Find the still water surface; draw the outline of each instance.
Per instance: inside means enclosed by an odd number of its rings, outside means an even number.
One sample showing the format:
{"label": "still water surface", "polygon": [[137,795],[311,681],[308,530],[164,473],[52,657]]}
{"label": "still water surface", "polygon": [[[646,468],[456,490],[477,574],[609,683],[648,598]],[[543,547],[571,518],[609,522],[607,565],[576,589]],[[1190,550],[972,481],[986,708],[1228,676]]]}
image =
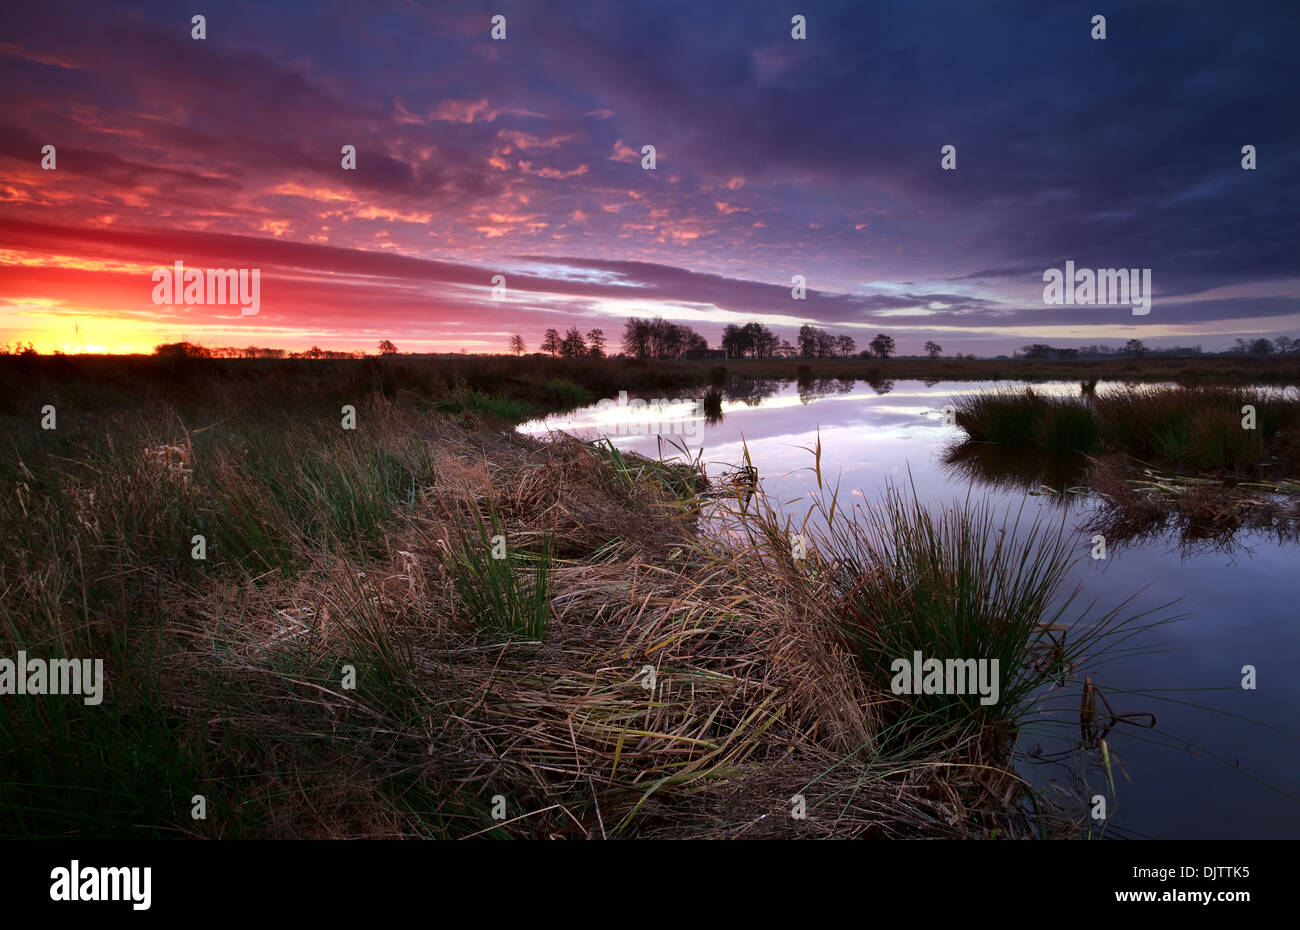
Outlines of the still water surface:
{"label": "still water surface", "polygon": [[[1177,602],[1157,615],[1184,618],[1143,633],[1144,654],[1116,658],[1091,675],[1103,688],[1116,712],[1152,712],[1159,721],[1155,731],[1119,725],[1106,739],[1118,763],[1109,835],[1164,838],[1300,838],[1300,736],[1300,682],[1300,576],[1297,547],[1251,531],[1237,534],[1229,551],[1212,545],[1188,545],[1173,531],[1145,541],[1110,545],[1105,560],[1089,559],[1088,535],[1079,536],[1079,555],[1064,588],[1081,587],[1077,606],[1095,602],[1100,613],[1134,594],[1128,614]],[[745,445],[770,498],[790,502],[816,493],[810,449],[821,438],[823,479],[840,486],[840,502],[877,500],[888,482],[914,486],[921,500],[938,506],[973,496],[1031,520],[1037,512],[1078,529],[1096,505],[1085,496],[1030,494],[1046,483],[1057,489],[1082,481],[1070,465],[1041,465],[1014,451],[953,465],[948,451],[964,436],[943,414],[953,395],[1008,387],[989,383],[866,382],[830,380],[800,383],[758,382],[728,389],[719,421],[707,425],[693,406],[681,403],[664,429],[702,454],[712,476],[743,462]],[[619,448],[652,456],[671,450],[653,435],[617,435],[627,413],[594,406],[522,425],[521,430],[538,436],[557,429],[586,439],[608,436]],[[1070,783],[1069,771],[1025,758],[1019,768],[1035,782]],[[1020,740],[1026,755],[1038,742],[1049,754],[1064,745],[1035,731]],[[1073,395],[1080,387],[1074,383],[1034,385],[1036,391]],[[1243,665],[1257,668],[1257,689],[1241,689]],[[1105,775],[1093,767],[1088,776],[1093,788],[1104,789]],[[806,505],[786,505],[801,518]]]}

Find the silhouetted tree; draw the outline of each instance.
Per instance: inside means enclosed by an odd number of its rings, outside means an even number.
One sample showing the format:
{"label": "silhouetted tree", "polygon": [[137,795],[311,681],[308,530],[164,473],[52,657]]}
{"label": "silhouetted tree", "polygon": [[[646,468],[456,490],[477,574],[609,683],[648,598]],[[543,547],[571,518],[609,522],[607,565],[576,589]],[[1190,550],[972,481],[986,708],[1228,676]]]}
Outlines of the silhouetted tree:
{"label": "silhouetted tree", "polygon": [[674,359],[691,349],[704,349],[708,347],[707,340],[689,327],[656,318],[652,320],[630,318],[626,321],[622,343],[625,353],[638,358]]}
{"label": "silhouetted tree", "polygon": [[870,349],[874,356],[881,359],[888,359],[895,351],[896,346],[893,338],[884,334],[878,334],[869,344]]}
{"label": "silhouetted tree", "polygon": [[650,321],[633,317],[626,321],[622,343],[624,352],[628,355],[640,359],[648,358],[650,354]]}
{"label": "silhouetted tree", "polygon": [[560,353],[567,358],[577,358],[587,353],[587,347],[583,336],[576,326],[568,328],[560,347]]}
{"label": "silhouetted tree", "polygon": [[[214,355],[211,350],[203,346],[188,342],[179,342],[170,344],[163,344],[155,347],[155,355],[163,357],[178,358],[210,358]],[[35,354],[34,350],[30,351],[24,350],[23,354]],[[28,350],[32,349],[29,343]]]}

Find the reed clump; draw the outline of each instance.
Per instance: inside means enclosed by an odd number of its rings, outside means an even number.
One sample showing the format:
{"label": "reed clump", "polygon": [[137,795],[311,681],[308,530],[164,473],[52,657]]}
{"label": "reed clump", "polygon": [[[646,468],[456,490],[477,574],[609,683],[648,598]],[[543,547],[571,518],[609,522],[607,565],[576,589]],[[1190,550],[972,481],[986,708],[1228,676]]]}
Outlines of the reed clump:
{"label": "reed clump", "polygon": [[972,441],[1039,447],[1057,454],[1108,452],[1122,454],[1144,462],[1197,472],[1247,476],[1277,466],[1295,473],[1300,467],[1300,398],[1280,390],[1239,387],[1141,387],[1129,386],[1084,393],[1077,397],[1046,396],[1030,389],[954,397],[955,421]]}
{"label": "reed clump", "polygon": [[[932,513],[909,489],[889,487],[880,502],[841,510],[838,489],[822,487],[820,442],[812,452],[819,493],[802,516],[761,496],[729,507],[722,520],[729,538],[739,540],[745,590],[765,614],[828,631],[819,639],[823,668],[818,680],[831,690],[816,698],[821,708],[841,707],[867,696],[859,712],[844,716],[868,727],[857,753],[882,758],[935,750],[987,801],[999,797],[1002,803],[981,807],[977,816],[986,829],[998,829],[990,809],[1006,812],[1034,797],[1013,770],[1018,737],[1047,704],[1076,701],[1084,670],[1145,624],[1143,616],[1125,613],[1126,601],[1104,612],[1080,605],[1064,580],[1080,549],[1075,533],[1066,531],[1064,519],[995,513],[986,503],[966,499]],[[910,665],[916,652],[928,658],[984,661],[997,670],[999,692],[990,702],[972,688],[960,693],[900,693],[895,686],[898,660]]]}

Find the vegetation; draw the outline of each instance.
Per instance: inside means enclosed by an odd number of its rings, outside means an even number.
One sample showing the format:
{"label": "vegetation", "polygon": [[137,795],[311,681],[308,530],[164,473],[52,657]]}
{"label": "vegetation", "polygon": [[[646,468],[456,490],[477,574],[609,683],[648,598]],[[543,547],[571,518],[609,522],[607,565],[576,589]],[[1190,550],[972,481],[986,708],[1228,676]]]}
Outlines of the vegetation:
{"label": "vegetation", "polygon": [[1058,454],[1106,452],[1120,453],[1142,461],[1202,472],[1251,476],[1270,463],[1279,461],[1293,472],[1300,469],[1300,399],[1280,392],[1254,388],[1208,387],[1118,388],[1096,392],[1085,389],[1076,397],[1050,397],[1029,389],[955,397],[955,422],[973,441],[1038,446]]}
{"label": "vegetation", "polygon": [[[1067,615],[1057,592],[1069,543],[1056,531],[1034,529],[1023,544],[995,540],[986,512],[965,505],[933,520],[896,495],[848,525],[832,499],[807,523],[808,557],[792,557],[787,522],[763,497],[755,474],[712,492],[698,463],[643,460],[607,443],[531,442],[489,423],[501,402],[605,392],[611,379],[664,377],[662,368],[592,360],[202,360],[9,358],[2,365],[3,479],[15,491],[0,500],[0,654],[105,658],[105,702],[93,708],[66,696],[7,702],[0,724],[0,833],[11,835],[270,837],[1038,836],[1074,831],[1076,819],[1040,806],[1009,765],[1015,733],[1034,690],[1085,662],[1119,621]],[[888,663],[909,648],[1004,658],[1009,702],[991,709],[958,696],[911,701],[888,690]],[[701,518],[731,526],[732,534],[695,534]],[[190,819],[192,795],[208,798],[208,820]],[[787,816],[793,795],[807,798],[808,819]],[[44,404],[57,408],[57,429],[39,429]],[[507,819],[491,818],[492,796],[506,797]],[[341,406],[353,407],[356,429],[344,429]],[[1076,623],[1066,648],[1057,626]]]}
{"label": "vegetation", "polygon": [[[850,357],[855,349],[855,341],[847,335],[834,335],[811,325],[807,324],[801,326],[798,335],[797,353],[799,357],[809,359],[813,358]],[[788,356],[788,351],[781,353]]]}
{"label": "vegetation", "polygon": [[1276,478],[1264,480],[1228,482],[1200,477],[1159,472],[1151,468],[1135,468],[1119,455],[1097,458],[1088,470],[1086,482],[1101,503],[1088,523],[1089,531],[1103,534],[1108,541],[1128,543],[1175,537],[1186,554],[1207,550],[1230,552],[1239,546],[1238,532],[1247,529],[1285,544],[1300,541],[1300,481]]}
{"label": "vegetation", "polygon": [[[1300,398],[1277,390],[1227,387],[1115,388],[1097,391],[1094,382],[1083,382],[1079,397],[1047,397],[1028,390],[955,398],[955,419],[969,440],[948,450],[944,460],[953,471],[999,485],[1013,484],[1032,493],[1054,488],[1061,497],[1090,490],[1100,504],[1088,526],[1112,542],[1132,542],[1174,531],[1186,552],[1204,548],[1231,549],[1238,529],[1251,528],[1285,540],[1300,539]],[[1010,463],[998,450],[1018,450]]]}
{"label": "vegetation", "polygon": [[653,319],[629,318],[626,322],[622,343],[624,352],[629,356],[638,360],[653,359],[676,359],[686,352],[708,349],[707,340],[688,326],[677,324],[658,318]]}
{"label": "vegetation", "polygon": [[513,638],[540,640],[546,636],[550,621],[553,538],[544,536],[537,553],[520,552],[508,546],[504,527],[496,514],[490,510],[487,523],[478,512],[453,520],[454,538],[449,559],[444,563],[459,596],[460,610],[473,627],[491,638],[507,641]]}
{"label": "vegetation", "polygon": [[741,326],[732,323],[724,327],[721,343],[722,348],[728,358],[768,358],[792,355],[794,351],[787,341],[779,339],[776,334],[765,325],[759,322],[751,322]]}
{"label": "vegetation", "polygon": [[878,334],[870,343],[870,353],[873,357],[884,360],[889,358],[895,353],[896,349],[895,342],[893,338],[885,334]]}

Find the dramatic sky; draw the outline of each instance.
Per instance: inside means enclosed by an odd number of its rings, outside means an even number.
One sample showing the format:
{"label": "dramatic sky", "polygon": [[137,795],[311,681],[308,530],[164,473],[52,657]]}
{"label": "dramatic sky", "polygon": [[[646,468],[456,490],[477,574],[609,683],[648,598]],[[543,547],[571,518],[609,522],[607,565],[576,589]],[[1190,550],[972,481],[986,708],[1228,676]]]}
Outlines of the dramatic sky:
{"label": "dramatic sky", "polygon": [[[932,338],[947,350],[995,354],[1031,342],[1226,346],[1236,337],[1300,335],[1300,11],[1298,2],[913,1],[445,2],[50,3],[7,4],[0,16],[0,342],[32,341],[40,351],[146,351],[162,341],[372,350],[385,337],[406,351],[503,351],[515,332],[534,350],[545,328],[601,328],[617,340],[627,315],[660,316],[692,325],[715,344],[725,323],[761,319],[790,339],[803,321],[866,341],[884,330],[909,354]],[[1043,273],[1072,259],[1079,268],[1151,268],[1152,312],[1135,317],[1128,307],[1044,305]],[[151,272],[180,260],[189,268],[261,268],[261,312],[242,316],[239,306],[155,306]],[[191,39],[191,15],[206,15],[206,40]],[[506,40],[490,39],[492,15],[506,16]],[[942,146],[956,146],[957,170],[941,170]],[[806,16],[807,40],[791,38],[792,15]],[[791,299],[792,276],[807,278],[807,300]],[[1107,16],[1105,41],[1090,38],[1095,13]],[[357,170],[342,170],[342,146],[355,145]],[[1243,171],[1241,148],[1256,146],[1258,168]],[[656,146],[656,170],[642,169],[642,146]],[[56,169],[41,169],[44,145],[56,146]],[[496,274],[506,277],[504,298],[491,294]]]}

